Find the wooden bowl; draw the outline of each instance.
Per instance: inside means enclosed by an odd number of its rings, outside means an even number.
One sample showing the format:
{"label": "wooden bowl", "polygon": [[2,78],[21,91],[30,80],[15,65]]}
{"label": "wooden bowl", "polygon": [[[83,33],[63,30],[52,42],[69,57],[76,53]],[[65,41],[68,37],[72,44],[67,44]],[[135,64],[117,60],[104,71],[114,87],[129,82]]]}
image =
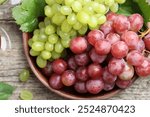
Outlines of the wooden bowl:
{"label": "wooden bowl", "polygon": [[[116,87],[111,91],[105,92],[107,91],[103,91],[96,95],[88,94],[80,94],[76,93],[73,89],[72,91],[72,88],[65,88],[61,90],[56,90],[50,87],[50,86],[46,77],[41,73],[40,69],[36,66],[34,58],[30,56],[29,51],[28,41],[30,38],[30,34],[28,33],[23,33],[23,45],[25,54],[30,67],[31,68],[33,72],[36,76],[42,83],[45,86],[51,91],[63,97],[70,99],[89,99],[87,100],[94,99],[107,99],[111,97],[112,97],[117,94],[124,89],[121,89],[117,87]],[[135,76],[132,81],[134,82],[136,78],[136,76]]]}

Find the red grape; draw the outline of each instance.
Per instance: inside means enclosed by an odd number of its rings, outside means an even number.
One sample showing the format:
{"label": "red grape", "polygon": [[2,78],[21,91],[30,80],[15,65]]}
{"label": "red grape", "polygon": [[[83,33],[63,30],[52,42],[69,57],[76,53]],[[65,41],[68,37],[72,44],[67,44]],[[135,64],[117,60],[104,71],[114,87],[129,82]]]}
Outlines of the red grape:
{"label": "red grape", "polygon": [[134,66],[139,66],[143,63],[144,59],[144,57],[139,51],[135,50],[131,51],[130,51],[127,56],[126,59],[128,63]]}
{"label": "red grape", "polygon": [[100,40],[96,42],[95,47],[96,52],[101,55],[105,55],[109,53],[111,48],[111,45],[108,41],[104,40]]}
{"label": "red grape", "polygon": [[110,44],[114,44],[115,42],[120,41],[120,35],[119,35],[115,33],[110,33],[106,36],[106,40],[110,42]]}
{"label": "red grape", "polygon": [[123,15],[118,15],[115,19],[113,23],[113,27],[117,33],[121,34],[126,31],[130,29],[130,23],[127,17]]}
{"label": "red grape", "polygon": [[142,39],[141,38],[136,47],[136,50],[140,51],[138,52],[143,52],[144,48],[145,50],[145,45],[146,45]]}
{"label": "red grape", "polygon": [[117,18],[117,14],[113,12],[110,12],[106,15],[107,19],[107,20],[112,21],[113,21]]}
{"label": "red grape", "polygon": [[139,36],[137,35],[138,34],[132,31],[127,31],[123,33],[121,37],[122,40],[125,41],[128,46],[130,50],[135,50],[139,41]]}
{"label": "red grape", "polygon": [[87,41],[85,37],[75,37],[77,38],[73,38],[70,43],[70,48],[72,52],[76,54],[80,54],[86,51],[87,47]]}
{"label": "red grape", "polygon": [[76,74],[75,74],[77,79],[81,81],[87,81],[87,80],[89,77],[88,72],[86,67],[79,67],[76,72]]}
{"label": "red grape", "polygon": [[52,65],[51,62],[47,62],[47,63],[46,67],[42,68],[42,72],[46,77],[50,77],[53,71],[52,69]]}
{"label": "red grape", "polygon": [[131,80],[122,80],[118,78],[116,82],[116,84],[119,88],[124,89],[130,86],[132,82]]}
{"label": "red grape", "polygon": [[108,65],[108,69],[111,74],[116,75],[120,75],[123,71],[125,66],[125,62],[124,59],[121,59],[113,58],[109,61]]}
{"label": "red grape", "polygon": [[134,69],[132,65],[131,67],[131,65],[127,63],[126,62],[125,67],[123,71],[119,76],[120,79],[125,80],[131,80],[133,78],[134,74]]}
{"label": "red grape", "polygon": [[94,46],[97,41],[102,40],[104,39],[104,35],[102,31],[98,30],[93,30],[89,32],[87,38],[89,43]]}
{"label": "red grape", "polygon": [[114,43],[111,48],[111,52],[114,57],[117,58],[124,58],[128,53],[129,49],[126,43],[122,41],[117,41],[119,42]]}
{"label": "red grape", "polygon": [[143,17],[139,14],[135,13],[137,14],[132,14],[130,17],[129,15],[130,27],[131,25],[130,30],[131,30],[135,32],[138,32],[143,26],[144,20],[143,22]]}
{"label": "red grape", "polygon": [[61,76],[57,74],[53,73],[55,74],[52,74],[49,80],[49,83],[52,88],[57,89],[61,89],[63,86],[61,79]]}
{"label": "red grape", "polygon": [[114,83],[116,81],[117,77],[117,76],[112,74],[109,72],[107,67],[105,67],[103,71],[103,77],[102,77],[105,83],[110,84]]}
{"label": "red grape", "polygon": [[58,74],[62,74],[67,68],[67,63],[62,59],[57,59],[53,61],[52,66],[53,71]]}
{"label": "red grape", "polygon": [[106,59],[107,55],[101,55],[97,54],[94,48],[89,52],[89,55],[91,59],[94,63],[101,63]]}
{"label": "red grape", "polygon": [[86,85],[85,82],[77,81],[74,86],[75,90],[79,93],[87,93]]}
{"label": "red grape", "polygon": [[79,54],[75,55],[75,60],[76,64],[80,66],[84,66],[88,64],[90,60],[89,55],[86,53],[81,53],[83,54]]}
{"label": "red grape", "polygon": [[75,74],[73,70],[68,70],[64,71],[64,72],[61,77],[62,77],[62,83],[66,86],[71,86],[75,84],[76,80]]}
{"label": "red grape", "polygon": [[109,91],[113,89],[115,85],[115,83],[109,84],[105,83],[104,85],[104,89],[105,91]]}
{"label": "red grape", "polygon": [[99,79],[94,79],[96,80],[88,80],[86,83],[86,88],[89,93],[93,94],[97,94],[103,90],[104,86],[104,85],[103,81]]}
{"label": "red grape", "polygon": [[77,65],[75,61],[75,58],[74,57],[70,57],[68,60],[68,67],[73,70],[76,70],[78,66]]}
{"label": "red grape", "polygon": [[91,63],[88,67],[88,72],[89,76],[93,79],[98,78],[102,75],[103,71],[101,66],[99,64],[93,63],[92,65]]}
{"label": "red grape", "polygon": [[144,41],[146,49],[149,50],[150,50],[150,33],[144,37]]}

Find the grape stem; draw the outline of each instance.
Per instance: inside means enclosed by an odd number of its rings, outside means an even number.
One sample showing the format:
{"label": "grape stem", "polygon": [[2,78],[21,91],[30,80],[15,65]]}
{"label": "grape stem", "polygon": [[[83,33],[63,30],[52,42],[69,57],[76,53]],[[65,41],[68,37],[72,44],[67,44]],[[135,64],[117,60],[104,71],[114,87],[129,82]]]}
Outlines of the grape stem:
{"label": "grape stem", "polygon": [[150,27],[149,29],[143,32],[138,32],[140,33],[139,37],[142,39],[144,37],[149,33],[150,33]]}

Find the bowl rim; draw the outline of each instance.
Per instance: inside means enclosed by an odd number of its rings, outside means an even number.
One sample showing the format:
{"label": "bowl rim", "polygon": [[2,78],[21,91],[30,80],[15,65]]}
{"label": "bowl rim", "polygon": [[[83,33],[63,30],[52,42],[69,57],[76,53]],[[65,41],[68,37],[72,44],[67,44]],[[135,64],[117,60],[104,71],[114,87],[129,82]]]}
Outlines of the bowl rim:
{"label": "bowl rim", "polygon": [[[111,91],[109,91],[109,92],[102,95],[95,95],[87,97],[84,97],[71,94],[65,92],[61,90],[56,90],[50,87],[44,75],[42,75],[42,74],[34,64],[32,57],[29,54],[29,50],[28,41],[26,40],[30,39],[30,34],[25,32],[22,33],[23,43],[23,47],[26,58],[29,65],[31,69],[40,82],[51,91],[65,98],[77,100],[101,100],[108,99],[119,93],[123,90],[125,89],[115,89]],[[134,79],[133,77],[133,82],[135,81],[136,77],[136,75]]]}

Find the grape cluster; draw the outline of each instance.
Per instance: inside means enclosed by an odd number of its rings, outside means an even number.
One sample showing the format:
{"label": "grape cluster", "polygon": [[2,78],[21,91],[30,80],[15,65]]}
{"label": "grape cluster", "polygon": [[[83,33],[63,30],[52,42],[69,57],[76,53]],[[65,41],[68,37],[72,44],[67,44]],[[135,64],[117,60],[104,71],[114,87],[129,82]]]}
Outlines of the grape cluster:
{"label": "grape cluster", "polygon": [[83,35],[90,29],[95,29],[100,27],[98,26],[102,24],[106,21],[106,17],[105,15],[109,10],[109,9],[115,13],[118,9],[118,3],[121,4],[125,2],[125,0],[45,0],[47,4],[45,7],[45,13],[46,17],[45,17],[44,21],[40,22],[39,24],[39,28],[34,31],[32,39],[29,40],[29,46],[31,47],[30,54],[32,56],[38,56],[36,61],[38,66],[41,68],[45,67],[47,63],[47,60],[53,60],[61,57],[65,49],[65,48],[69,48],[69,46],[71,39],[79,35]]}
{"label": "grape cluster", "polygon": [[147,58],[143,52],[149,50],[150,50],[150,34],[146,35],[143,39],[138,34],[139,30],[143,27],[143,17],[139,14],[134,14],[128,17],[110,12],[107,15],[107,21],[101,26],[99,30],[96,29],[91,31],[85,36],[81,36],[73,38],[70,43],[70,47],[71,53],[69,57],[65,59],[57,59],[47,65],[48,69],[44,68],[44,73],[49,79],[49,83],[51,87],[58,90],[64,87],[64,86],[69,87],[73,87],[79,93],[86,93],[97,94],[103,90],[108,91],[112,90],[114,87],[118,87],[124,89],[131,85],[133,80],[132,80],[135,74],[141,77],[145,77],[150,75],[150,59]]}

